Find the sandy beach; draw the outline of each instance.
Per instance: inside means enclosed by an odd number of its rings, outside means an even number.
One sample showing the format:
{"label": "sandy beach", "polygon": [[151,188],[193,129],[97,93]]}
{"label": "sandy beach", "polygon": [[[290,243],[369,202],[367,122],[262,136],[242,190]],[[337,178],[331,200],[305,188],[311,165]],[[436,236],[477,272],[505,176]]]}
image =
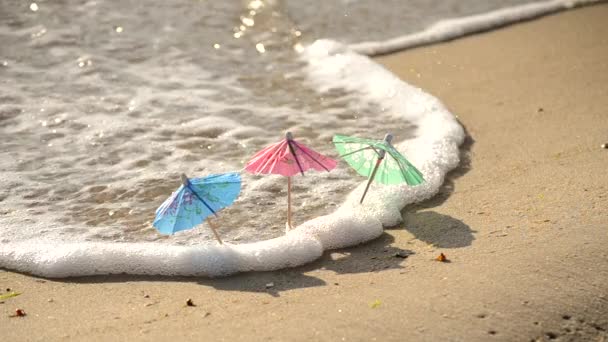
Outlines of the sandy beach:
{"label": "sandy beach", "polygon": [[[608,139],[608,4],[580,8],[457,40],[380,57],[376,59],[405,80],[440,98],[459,119],[470,135],[462,148],[461,167],[451,172],[437,197],[403,211],[404,223],[386,230],[379,239],[358,247],[332,251],[310,265],[282,271],[245,274],[219,279],[109,276],[46,280],[0,269],[0,293],[18,291],[22,295],[4,300],[0,307],[0,341],[104,340],[333,341],[608,341],[608,150],[601,147]],[[27,317],[10,317],[17,307],[26,311]],[[451,262],[436,262],[435,257],[443,252]],[[190,298],[195,306],[185,305]]]}

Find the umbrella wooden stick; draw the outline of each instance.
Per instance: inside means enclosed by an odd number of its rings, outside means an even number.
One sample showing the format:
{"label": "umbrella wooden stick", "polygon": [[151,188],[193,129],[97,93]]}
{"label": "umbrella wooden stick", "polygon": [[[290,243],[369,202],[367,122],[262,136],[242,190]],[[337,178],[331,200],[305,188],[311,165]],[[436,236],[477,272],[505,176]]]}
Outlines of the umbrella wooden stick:
{"label": "umbrella wooden stick", "polygon": [[360,204],[362,204],[362,203],[371,184],[371,183],[375,177],[377,171],[383,159],[384,158],[378,158],[378,159],[374,168],[370,176],[363,194],[360,200]]}
{"label": "umbrella wooden stick", "polygon": [[[386,151],[381,149],[380,151],[377,151],[378,155],[378,159],[374,168],[370,176],[363,194],[360,201],[360,205],[362,203],[371,184],[371,183],[374,179],[377,171],[381,163],[385,156]],[[384,140],[385,144],[390,146],[391,142],[393,138],[392,134],[388,133],[384,136]]]}
{"label": "umbrella wooden stick", "polygon": [[219,244],[223,244],[223,242],[220,237],[219,233],[217,231],[217,227],[213,221],[208,218],[206,220],[214,235],[217,240],[218,240]]}
{"label": "umbrella wooden stick", "polygon": [[292,186],[291,177],[287,177],[288,179],[288,207],[287,220],[288,228],[291,229],[292,229],[292,219],[291,200],[291,188]]}

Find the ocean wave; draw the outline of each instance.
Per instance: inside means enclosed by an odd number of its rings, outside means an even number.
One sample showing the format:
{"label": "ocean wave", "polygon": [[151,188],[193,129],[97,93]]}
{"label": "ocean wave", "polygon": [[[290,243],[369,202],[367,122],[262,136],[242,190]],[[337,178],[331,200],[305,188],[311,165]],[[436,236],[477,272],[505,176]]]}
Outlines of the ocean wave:
{"label": "ocean wave", "polygon": [[605,0],[551,0],[540,2],[520,5],[496,10],[480,14],[458,18],[441,20],[422,31],[381,41],[369,41],[350,44],[350,48],[359,53],[371,56],[386,54],[406,49],[430,44],[453,39],[466,35],[485,31],[513,23],[531,19],[562,10],[600,2]]}
{"label": "ocean wave", "polygon": [[[382,234],[384,227],[396,225],[402,220],[401,211],[406,205],[432,197],[439,189],[447,172],[459,164],[459,146],[464,138],[464,131],[455,118],[438,99],[404,82],[375,62],[334,41],[320,40],[303,50],[302,57],[307,63],[307,80],[322,92],[340,88],[358,92],[366,101],[380,103],[383,117],[409,121],[415,128],[415,136],[395,145],[425,175],[426,183],[415,187],[374,185],[363,206],[357,203],[365,183],[355,188],[333,214],[317,217],[302,224],[278,238],[250,243],[217,245],[179,246],[159,243],[97,242],[64,242],[33,239],[22,241],[0,243],[0,267],[47,277],[62,277],[120,273],[195,276],[223,276],[244,271],[265,271],[301,265],[316,259],[326,250],[351,246],[373,239]],[[397,140],[407,132],[394,131]]]}

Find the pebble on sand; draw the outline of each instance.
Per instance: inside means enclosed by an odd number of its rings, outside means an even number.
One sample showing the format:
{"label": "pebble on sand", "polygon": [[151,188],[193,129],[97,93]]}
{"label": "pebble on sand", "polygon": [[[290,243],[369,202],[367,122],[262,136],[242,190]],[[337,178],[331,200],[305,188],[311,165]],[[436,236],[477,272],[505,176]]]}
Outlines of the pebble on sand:
{"label": "pebble on sand", "polygon": [[404,259],[409,257],[409,253],[408,253],[404,251],[399,251],[394,254],[394,257],[398,258],[402,258]]}
{"label": "pebble on sand", "polygon": [[17,308],[14,314],[9,316],[10,317],[23,317],[27,315],[25,311],[23,309]]}
{"label": "pebble on sand", "polygon": [[447,262],[449,261],[446,256],[442,253],[440,253],[440,255],[436,257],[436,260],[442,262]]}

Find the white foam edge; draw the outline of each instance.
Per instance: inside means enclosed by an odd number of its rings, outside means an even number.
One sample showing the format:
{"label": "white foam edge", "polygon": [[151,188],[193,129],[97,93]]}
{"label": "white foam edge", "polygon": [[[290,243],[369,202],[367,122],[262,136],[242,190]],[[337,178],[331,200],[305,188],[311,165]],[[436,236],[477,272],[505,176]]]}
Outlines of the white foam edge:
{"label": "white foam edge", "polygon": [[[109,274],[168,275],[216,277],[249,271],[268,271],[301,265],[317,259],[326,250],[352,246],[377,238],[383,233],[383,226],[394,226],[402,220],[401,211],[407,204],[428,199],[437,192],[447,172],[459,164],[459,147],[464,138],[464,131],[455,118],[436,98],[406,83],[367,57],[356,53],[341,44],[327,40],[320,40],[305,49],[301,57],[308,61],[308,80],[321,90],[339,87],[350,89],[363,94],[365,101],[382,103],[385,115],[395,115],[416,125],[417,137],[396,145],[424,174],[426,183],[414,187],[373,185],[362,206],[358,203],[365,181],[349,194],[345,202],[332,214],[315,218],[302,224],[278,238],[252,243],[219,245],[214,243],[197,246],[178,246],[155,243],[79,242],[47,242],[41,241],[0,243],[0,267],[50,278]],[[391,132],[398,138],[401,132]]]}
{"label": "white foam edge", "polygon": [[350,48],[356,52],[370,56],[379,55],[453,39],[462,36],[483,31],[521,21],[532,19],[547,14],[588,4],[598,3],[604,0],[550,0],[508,7],[480,14],[457,18],[441,20],[422,31],[416,33],[405,35],[382,41],[371,41],[349,44]]}

